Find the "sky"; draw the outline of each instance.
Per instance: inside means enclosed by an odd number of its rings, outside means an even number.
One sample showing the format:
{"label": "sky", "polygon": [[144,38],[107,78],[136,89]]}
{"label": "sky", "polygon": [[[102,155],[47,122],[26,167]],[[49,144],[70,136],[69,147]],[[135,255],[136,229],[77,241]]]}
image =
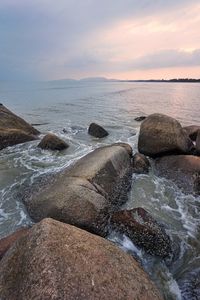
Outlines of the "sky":
{"label": "sky", "polygon": [[56,0],[0,0],[0,80],[51,80],[69,78],[79,79],[86,77],[102,77],[121,79],[156,79],[183,78],[187,77],[200,79],[200,0]]}

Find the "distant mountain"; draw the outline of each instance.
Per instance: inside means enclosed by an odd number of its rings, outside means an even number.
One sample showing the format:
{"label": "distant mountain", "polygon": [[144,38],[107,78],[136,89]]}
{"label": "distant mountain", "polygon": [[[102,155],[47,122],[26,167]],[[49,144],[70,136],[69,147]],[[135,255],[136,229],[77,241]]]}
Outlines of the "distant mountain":
{"label": "distant mountain", "polygon": [[110,79],[103,77],[87,77],[89,78],[85,78],[78,80],[81,82],[117,82],[120,80],[114,79]]}

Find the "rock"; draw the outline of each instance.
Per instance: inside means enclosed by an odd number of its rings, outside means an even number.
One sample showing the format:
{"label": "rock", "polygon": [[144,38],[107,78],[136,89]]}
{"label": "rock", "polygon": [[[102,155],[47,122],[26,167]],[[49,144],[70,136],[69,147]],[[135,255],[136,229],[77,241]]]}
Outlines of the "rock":
{"label": "rock", "polygon": [[147,157],[146,158],[143,154],[137,153],[133,156],[133,173],[143,174],[147,174],[149,172],[150,164],[150,163]]}
{"label": "rock", "polygon": [[9,146],[11,146],[27,142],[32,141],[37,139],[37,137],[31,134],[27,134],[27,133],[21,130],[17,129],[1,129],[0,127],[0,150],[1,150]]}
{"label": "rock", "polygon": [[44,137],[38,145],[38,147],[42,149],[53,150],[63,150],[68,148],[69,146],[68,144],[58,137],[55,135],[50,133],[44,136]]}
{"label": "rock", "polygon": [[155,162],[155,168],[157,175],[165,177],[175,182],[184,192],[189,193],[198,192],[199,189],[200,191],[200,182],[199,178],[200,170],[200,157],[191,155],[175,155],[171,156],[168,156],[156,159]]}
{"label": "rock", "polygon": [[127,191],[130,189],[132,169],[131,167],[130,146],[114,145],[99,148],[95,150],[79,160],[73,165],[57,175],[49,185],[45,183],[45,187],[41,182],[41,186],[37,186],[38,191],[34,191],[23,199],[28,211],[30,215],[36,222],[46,217],[50,217],[71,224],[89,231],[104,235],[104,230],[107,223],[108,213],[113,207],[121,205],[127,200]]}
{"label": "rock", "polygon": [[2,149],[8,146],[10,146],[22,143],[29,141],[35,140],[37,135],[39,134],[39,131],[34,128],[29,124],[21,118],[17,116],[10,111],[4,106],[0,104],[0,149]]}
{"label": "rock", "polygon": [[194,147],[192,142],[187,136],[185,132],[178,121],[168,116],[160,114],[152,114],[145,119],[141,124],[138,145],[139,152],[143,154],[151,157],[155,157],[170,154],[179,154],[183,153],[186,154],[191,153]]}
{"label": "rock", "polygon": [[133,157],[132,148],[129,144],[120,142],[112,144],[114,146],[120,146],[124,148],[125,148],[125,149],[128,153],[131,158]]}
{"label": "rock", "polygon": [[88,133],[93,136],[97,138],[102,138],[108,136],[108,132],[102,127],[99,125],[95,123],[91,123],[88,130]]}
{"label": "rock", "polygon": [[21,237],[25,235],[28,232],[29,228],[22,228],[18,230],[12,234],[6,237],[1,239],[0,242],[0,258],[1,260],[4,255],[8,250],[15,242],[17,240]]}
{"label": "rock", "polygon": [[147,253],[158,256],[163,257],[163,258],[169,256],[171,252],[171,244],[170,239],[163,228],[158,223],[147,211],[140,207],[129,210],[124,210],[116,212],[112,215],[111,220],[111,224],[114,228],[127,235],[135,244],[144,249]]}
{"label": "rock", "polygon": [[192,141],[196,141],[197,135],[197,131],[200,130],[200,126],[193,125],[189,126],[183,127],[184,130],[187,135]]}
{"label": "rock", "polygon": [[139,116],[141,117],[137,117],[133,120],[140,122],[146,119],[148,117],[144,116]]}
{"label": "rock", "polygon": [[200,155],[200,130],[197,131],[196,144],[196,154],[199,155]]}
{"label": "rock", "polygon": [[74,300],[88,300],[99,299],[103,300],[112,299],[118,300],[125,299],[141,299],[155,300],[162,299],[155,286],[133,257],[126,253],[110,242],[104,239],[69,225],[50,219],[46,219],[32,227],[27,235],[23,237],[9,250],[0,263],[0,292],[1,300],[36,299],[40,299],[57,300],[61,299]]}

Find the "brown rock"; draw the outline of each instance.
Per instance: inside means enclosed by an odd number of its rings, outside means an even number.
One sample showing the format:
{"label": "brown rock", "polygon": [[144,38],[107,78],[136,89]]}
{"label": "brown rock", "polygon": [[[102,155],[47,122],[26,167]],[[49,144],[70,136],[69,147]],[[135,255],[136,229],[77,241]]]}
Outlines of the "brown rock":
{"label": "brown rock", "polygon": [[183,153],[186,154],[191,153],[194,147],[192,142],[187,136],[185,132],[178,121],[168,116],[160,114],[152,114],[145,119],[141,124],[138,145],[139,152],[145,155],[152,157],[160,156],[170,154],[179,154]]}
{"label": "brown rock", "polygon": [[22,228],[18,230],[12,234],[6,237],[1,239],[0,242],[0,258],[1,260],[4,255],[8,250],[15,242],[17,240],[21,237],[25,235],[28,231],[30,229],[26,228]]}
{"label": "brown rock", "polygon": [[138,153],[136,153],[133,157],[133,173],[142,174],[147,174],[149,172],[150,164],[150,163],[147,157],[145,157],[145,155]]}
{"label": "brown rock", "polygon": [[95,123],[91,123],[88,130],[88,133],[93,136],[97,138],[102,138],[108,136],[108,132],[102,127],[99,125]]}
{"label": "brown rock", "polygon": [[63,150],[68,148],[69,146],[68,144],[58,137],[55,135],[50,133],[45,136],[44,137],[39,144],[38,147],[42,149],[53,150]]}
{"label": "brown rock", "polygon": [[37,139],[37,137],[31,134],[27,134],[27,133],[21,130],[17,129],[4,129],[0,128],[0,150],[1,150],[9,146],[11,146],[27,142],[32,141]]}
{"label": "brown rock", "polygon": [[46,219],[41,222],[33,226],[29,233],[22,238],[9,250],[0,263],[0,294],[1,300],[38,299],[58,300],[62,299],[73,300],[90,300],[99,299],[103,300],[114,299],[130,299],[157,300],[162,298],[152,282],[132,256],[125,253],[115,245],[108,241],[72,226],[50,219]]}
{"label": "brown rock", "polygon": [[160,158],[155,160],[155,165],[156,171],[159,176],[162,176],[172,180],[181,188],[182,188],[184,192],[188,193],[197,192],[197,194],[199,189],[200,191],[200,182],[199,178],[200,170],[200,157],[191,155],[176,155],[178,156],[172,155],[174,156],[168,156]]}
{"label": "brown rock", "polygon": [[95,150],[79,160],[72,166],[56,176],[53,182],[44,186],[38,187],[38,191],[27,197],[25,197],[24,202],[31,217],[36,221],[38,221],[46,217],[50,217],[88,230],[100,234],[104,234],[104,229],[107,222],[108,212],[115,206],[119,206],[127,200],[127,192],[130,187],[132,170],[131,165],[131,158],[126,146],[118,145],[112,145],[110,146],[102,147]]}
{"label": "brown rock", "polygon": [[164,230],[152,216],[144,209],[139,207],[140,208],[135,208],[131,210],[125,210],[116,212],[112,215],[111,220],[111,224],[114,228],[127,235],[134,243],[140,247],[144,248],[146,252],[157,256],[164,257],[168,256],[171,252],[171,244],[170,239]]}
{"label": "brown rock", "polygon": [[187,135],[192,141],[196,141],[197,135],[197,131],[200,130],[200,126],[193,125],[184,127],[183,128]]}
{"label": "brown rock", "polygon": [[34,128],[29,124],[21,118],[17,116],[7,109],[7,108],[2,105],[0,105],[0,149],[2,149],[8,146],[10,146],[22,143],[29,141],[35,140],[37,135],[39,134],[39,131]]}

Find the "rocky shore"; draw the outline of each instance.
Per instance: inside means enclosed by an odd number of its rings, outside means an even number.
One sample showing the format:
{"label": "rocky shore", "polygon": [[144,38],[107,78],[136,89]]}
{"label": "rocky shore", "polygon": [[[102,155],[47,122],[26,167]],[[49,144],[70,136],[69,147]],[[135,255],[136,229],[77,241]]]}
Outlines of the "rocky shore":
{"label": "rocky shore", "polygon": [[[42,181],[35,187],[31,187],[29,192],[23,195],[22,200],[35,224],[29,229],[23,229],[0,241],[0,299],[110,299],[162,299],[162,290],[160,293],[135,258],[125,253],[114,244],[105,239],[110,231],[114,230],[126,235],[139,247],[151,255],[165,259],[173,255],[173,247],[172,242],[165,229],[144,207],[139,207],[129,210],[123,210],[122,205],[127,202],[132,180],[132,174],[148,174],[149,170],[153,170],[158,176],[163,176],[173,181],[186,193],[200,194],[200,162],[199,151],[200,127],[196,126],[184,127],[175,119],[161,114],[154,114],[140,119],[141,123],[138,144],[138,153],[133,153],[130,144],[118,143],[96,149],[59,173],[51,180]],[[15,115],[2,105],[0,105],[0,149],[20,143],[40,139],[40,133],[34,128],[22,119]],[[61,151],[71,146],[54,135],[47,133],[36,147],[53,151]],[[97,124],[91,123],[88,133],[98,138],[105,138],[109,133]],[[196,289],[199,296],[200,290]]]}

